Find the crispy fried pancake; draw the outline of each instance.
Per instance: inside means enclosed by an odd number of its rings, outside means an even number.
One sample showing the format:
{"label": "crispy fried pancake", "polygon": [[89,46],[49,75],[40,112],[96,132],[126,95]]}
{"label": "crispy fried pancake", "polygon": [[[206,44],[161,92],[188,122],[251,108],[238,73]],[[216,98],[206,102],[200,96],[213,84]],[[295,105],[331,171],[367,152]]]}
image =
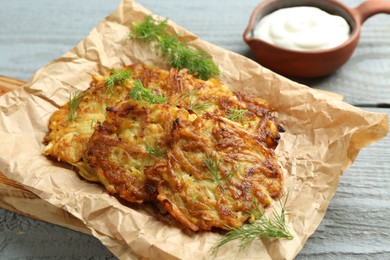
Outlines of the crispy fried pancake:
{"label": "crispy fried pancake", "polygon": [[242,125],[242,128],[251,133],[261,142],[265,142],[268,147],[275,149],[280,138],[280,134],[283,130],[276,122],[269,104],[263,99],[246,93],[238,92],[233,93],[229,88],[216,79],[212,78],[206,81],[201,80],[194,77],[185,70],[178,71],[174,68],[169,71],[159,69],[155,67],[142,64],[137,64],[129,67],[133,71],[132,75],[134,79],[138,79],[147,87],[154,90],[157,93],[162,93],[168,97],[168,101],[171,105],[184,108],[193,114],[201,115],[207,112],[215,114],[222,117],[228,117],[232,110],[241,110],[246,111],[243,117],[234,120]]}
{"label": "crispy fried pancake", "polygon": [[186,110],[180,109],[164,104],[143,104],[130,99],[120,103],[116,106],[110,109],[107,113],[105,122],[98,125],[87,146],[87,155],[88,161],[93,170],[104,185],[109,193],[114,194],[128,201],[138,203],[152,200],[155,196],[152,185],[147,182],[143,169],[149,165],[153,165],[157,158],[166,155],[170,141],[169,134],[173,125],[173,121],[179,118],[187,119],[191,117]]}
{"label": "crispy fried pancake", "polygon": [[281,196],[283,185],[283,175],[277,163],[274,152],[259,141],[252,135],[244,131],[235,123],[228,119],[217,117],[207,113],[193,121],[177,120],[175,127],[172,132],[172,140],[171,149],[168,153],[166,158],[160,160],[154,165],[147,168],[146,173],[148,178],[158,183],[158,201],[178,220],[187,227],[193,230],[209,230],[215,227],[226,229],[226,225],[237,228],[251,217],[249,212],[255,210],[256,206],[265,207],[271,204],[273,198]]}
{"label": "crispy fried pancake", "polygon": [[77,98],[81,98],[74,120],[69,120],[70,112],[69,103],[65,104],[52,114],[49,124],[49,128],[50,132],[45,136],[44,141],[47,145],[44,150],[45,154],[59,161],[66,162],[77,167],[81,176],[90,181],[98,181],[96,175],[92,173],[88,165],[84,160],[84,156],[86,145],[94,131],[94,127],[97,122],[102,122],[105,120],[106,108],[116,105],[120,101],[124,99],[128,94],[129,88],[128,84],[119,85],[115,87],[115,91],[107,88],[103,78],[94,77],[88,89],[78,94]]}
{"label": "crispy fried pancake", "polygon": [[[265,208],[283,193],[283,175],[274,152],[283,129],[278,124],[268,103],[264,100],[249,94],[235,93],[215,78],[205,81],[195,78],[185,70],[162,70],[152,66],[137,64],[124,69],[131,71],[132,79],[112,91],[107,89],[104,79],[95,79],[88,90],[83,95],[74,121],[68,120],[69,112],[69,104],[65,105],[53,114],[50,123],[50,133],[44,138],[48,144],[44,152],[49,156],[76,166],[83,177],[89,180],[98,180],[104,185],[108,192],[131,202],[139,203],[154,201],[167,211],[186,227],[192,230],[209,230],[215,227],[225,229],[229,226],[239,228],[245,222],[254,218],[250,212],[256,207]],[[150,95],[165,96],[164,102],[157,104],[136,99],[131,94],[138,80]]]}

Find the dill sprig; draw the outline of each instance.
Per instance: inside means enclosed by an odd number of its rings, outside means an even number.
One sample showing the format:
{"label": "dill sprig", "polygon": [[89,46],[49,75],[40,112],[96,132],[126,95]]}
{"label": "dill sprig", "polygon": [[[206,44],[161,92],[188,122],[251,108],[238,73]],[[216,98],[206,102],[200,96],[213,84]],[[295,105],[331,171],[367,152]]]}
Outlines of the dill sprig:
{"label": "dill sprig", "polygon": [[222,180],[221,179],[219,173],[219,160],[214,160],[209,156],[207,156],[207,157],[203,162],[206,167],[209,171],[213,180],[213,182],[223,188]]}
{"label": "dill sprig", "polygon": [[161,157],[166,155],[167,153],[167,151],[163,150],[162,149],[159,145],[157,139],[153,148],[153,146],[149,146],[147,147],[148,159],[148,165],[150,162],[151,158]]}
{"label": "dill sprig", "polygon": [[191,91],[183,93],[182,97],[189,97],[189,105],[188,109],[196,113],[197,114],[201,113],[208,109],[212,104],[208,102],[197,102],[198,99],[196,94],[194,90],[191,90]]}
{"label": "dill sprig", "polygon": [[230,108],[228,112],[228,113],[227,117],[232,120],[236,121],[237,120],[242,120],[246,119],[245,113],[249,111],[245,109],[238,109]]}
{"label": "dill sprig", "polygon": [[201,113],[208,109],[211,105],[212,104],[208,102],[204,102],[202,103],[198,103],[190,104],[189,109],[190,110],[196,113],[197,114]]}
{"label": "dill sprig", "polygon": [[74,121],[75,117],[76,117],[77,111],[79,107],[82,100],[87,93],[88,92],[82,92],[78,94],[74,93],[70,93],[68,104],[70,113],[68,116],[68,120],[70,121]]}
{"label": "dill sprig", "polygon": [[264,215],[264,211],[260,209],[257,203],[255,203],[255,209],[249,213],[257,219],[254,223],[244,224],[240,229],[229,227],[227,227],[231,229],[226,234],[216,245],[211,248],[211,253],[216,254],[219,248],[228,243],[235,240],[239,240],[240,244],[240,248],[243,249],[251,242],[256,239],[260,239],[285,238],[290,239],[294,238],[286,226],[286,204],[288,196],[287,195],[283,204],[280,200],[281,210],[279,214],[274,208],[272,218],[268,218],[268,217]]}
{"label": "dill sprig", "polygon": [[151,90],[144,87],[141,81],[137,80],[133,82],[134,86],[131,90],[129,94],[132,99],[135,100],[147,102],[153,104],[157,104],[164,103],[167,99],[167,97],[163,95],[157,95]]}
{"label": "dill sprig", "polygon": [[240,170],[240,169],[242,165],[240,165],[242,164],[238,165],[238,167],[233,170],[232,170],[227,174],[226,179],[228,181],[235,175],[237,175],[239,170]]}
{"label": "dill sprig", "polygon": [[167,152],[163,150],[161,150],[161,148],[158,144],[158,143],[157,139],[154,147],[150,146],[147,147],[147,150],[148,154],[152,157],[159,157],[163,156],[167,154]]}
{"label": "dill sprig", "polygon": [[196,49],[191,47],[185,42],[180,42],[178,36],[168,32],[168,20],[160,21],[156,21],[150,16],[146,16],[143,22],[139,23],[133,23],[133,28],[129,35],[131,38],[140,39],[148,43],[157,42],[156,47],[161,52],[162,56],[168,58],[172,67],[180,69],[187,68],[189,72],[202,79],[205,80],[220,74],[219,68],[217,66],[206,51]]}
{"label": "dill sprig", "polygon": [[230,180],[233,176],[234,175],[237,173],[235,171],[231,171],[227,174],[226,179],[226,180]]}
{"label": "dill sprig", "polygon": [[125,69],[126,70],[113,69],[110,76],[105,79],[106,89],[110,91],[112,94],[114,91],[114,86],[119,84],[122,85],[127,81],[125,80],[131,79],[131,73],[130,71]]}

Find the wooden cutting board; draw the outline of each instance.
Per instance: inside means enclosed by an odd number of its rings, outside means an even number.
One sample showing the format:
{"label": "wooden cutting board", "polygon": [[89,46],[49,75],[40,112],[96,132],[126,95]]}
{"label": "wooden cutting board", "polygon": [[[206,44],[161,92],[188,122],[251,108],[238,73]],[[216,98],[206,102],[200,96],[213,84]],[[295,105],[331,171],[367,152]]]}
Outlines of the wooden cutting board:
{"label": "wooden cutting board", "polygon": [[[58,208],[47,202],[41,199],[36,195],[28,190],[17,182],[8,178],[2,173],[0,171],[0,207],[5,209],[25,216],[55,224],[88,234],[91,234],[88,228],[78,219],[74,217],[65,210]],[[21,86],[26,83],[24,81],[3,76],[0,76],[0,96]]]}

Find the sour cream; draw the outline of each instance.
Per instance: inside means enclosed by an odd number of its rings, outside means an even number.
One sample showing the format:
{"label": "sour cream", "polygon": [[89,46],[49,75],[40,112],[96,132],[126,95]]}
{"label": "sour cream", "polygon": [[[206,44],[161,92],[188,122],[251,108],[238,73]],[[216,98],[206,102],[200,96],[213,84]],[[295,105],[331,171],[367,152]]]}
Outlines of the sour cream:
{"label": "sour cream", "polygon": [[256,26],[253,33],[255,38],[261,39],[269,43],[280,47],[294,50],[309,51],[322,50],[332,48],[342,44],[349,39],[350,32],[350,28],[345,19],[340,16],[332,15],[316,7],[303,6],[301,7],[293,7],[280,9],[263,17]]}

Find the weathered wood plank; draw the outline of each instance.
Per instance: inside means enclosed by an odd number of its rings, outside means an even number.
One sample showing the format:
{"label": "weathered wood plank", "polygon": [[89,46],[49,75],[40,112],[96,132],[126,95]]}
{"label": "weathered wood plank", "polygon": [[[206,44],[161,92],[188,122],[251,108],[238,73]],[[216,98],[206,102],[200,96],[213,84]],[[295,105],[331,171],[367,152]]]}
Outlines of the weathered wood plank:
{"label": "weathered wood plank", "polygon": [[11,91],[16,88],[26,83],[25,82],[25,81],[20,80],[3,76],[0,75],[0,96],[4,94],[9,91]]}
{"label": "weathered wood plank", "polygon": [[[299,82],[313,87],[337,93],[343,95],[346,102],[353,104],[360,103],[390,103],[390,48],[390,19],[388,15],[381,14],[370,18],[363,24],[361,35],[361,39],[357,48],[349,61],[336,73],[324,78],[314,80],[294,79]],[[145,6],[156,13],[169,18],[197,35],[203,39],[230,50],[252,58],[253,57],[249,49],[242,40],[242,34],[246,27],[252,10],[260,1],[256,0],[240,1],[225,1],[225,2],[201,0],[193,2],[183,2],[176,0],[159,1],[145,0],[139,0]],[[351,8],[358,6],[363,0],[341,1]]]}
{"label": "weathered wood plank", "polygon": [[[342,177],[336,194],[320,227],[308,241],[296,259],[390,259],[390,229],[388,224],[390,187],[390,136],[368,147],[361,152],[355,163]],[[0,74],[26,80],[30,78],[35,71],[53,59],[59,57],[86,36],[89,32],[102,18],[115,9],[119,1],[89,0],[80,1],[74,0],[63,1],[35,0],[33,4],[27,0],[5,0],[0,3]],[[339,93],[350,103],[364,103],[373,104],[390,102],[390,17],[386,15],[376,15],[364,24],[359,45],[350,61],[333,75],[321,79],[301,81],[313,87]],[[56,257],[61,258],[114,258],[95,238],[74,231],[28,218],[0,209],[0,259]],[[172,20],[191,31],[203,39],[238,53],[251,57],[249,49],[242,41],[242,35],[251,11],[261,0],[234,1],[200,0],[191,2],[175,0],[156,1],[150,0],[138,0],[149,9]],[[347,0],[342,1],[349,6],[357,6],[363,0]],[[369,109],[373,111],[389,112],[389,109]]]}
{"label": "weathered wood plank", "polygon": [[[59,56],[71,48],[87,35],[92,28],[105,16],[116,7],[119,0],[111,1],[67,1],[66,5],[48,0],[36,0],[33,7],[27,0],[17,1],[0,1],[0,10],[8,10],[0,15],[0,21],[3,26],[0,27],[0,74],[24,80],[29,79],[34,72],[53,59]],[[390,21],[388,15],[381,14],[371,18],[363,25],[361,39],[358,47],[349,62],[333,75],[325,78],[314,80],[296,80],[313,87],[335,92],[344,96],[346,101],[350,103],[361,103],[390,102],[390,80],[388,76],[390,72],[390,61],[389,57],[390,49]],[[252,57],[249,49],[242,40],[242,34],[247,24],[250,15],[253,9],[260,1],[256,0],[238,1],[229,0],[222,2],[215,0],[202,0],[190,2],[175,0],[156,1],[150,0],[140,0],[139,2],[152,11],[170,19],[191,31],[203,39],[230,50],[247,56]],[[357,6],[363,0],[342,1],[348,6],[353,7]],[[40,15],[41,10],[46,15]]]}
{"label": "weathered wood plank", "polygon": [[[314,234],[309,239],[305,246],[296,259],[390,259],[390,229],[388,217],[390,213],[390,202],[388,198],[390,197],[390,134],[385,139],[371,145],[361,151],[355,162],[343,175],[340,180],[339,186],[335,195],[331,202],[325,217],[321,224]],[[382,112],[387,113],[390,117],[390,109],[369,108],[368,111]]]}

